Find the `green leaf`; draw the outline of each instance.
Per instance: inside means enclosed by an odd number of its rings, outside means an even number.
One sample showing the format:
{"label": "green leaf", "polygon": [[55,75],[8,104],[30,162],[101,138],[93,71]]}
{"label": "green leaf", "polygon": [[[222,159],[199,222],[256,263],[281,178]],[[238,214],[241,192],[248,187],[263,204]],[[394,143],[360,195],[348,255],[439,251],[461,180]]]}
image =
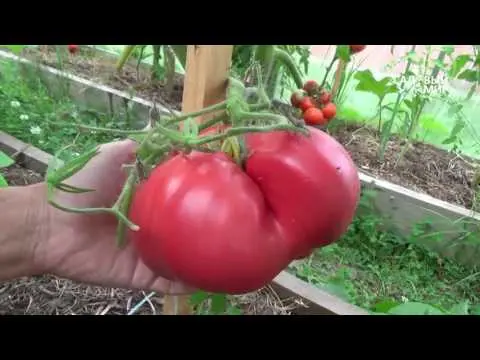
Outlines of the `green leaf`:
{"label": "green leaf", "polygon": [[10,166],[14,164],[16,162],[6,154],[4,152],[0,151],[0,168],[5,168]]}
{"label": "green leaf", "polygon": [[433,116],[427,114],[423,114],[420,116],[419,123],[420,125],[423,129],[435,132],[442,135],[446,135],[449,133],[449,129],[441,122],[436,120]]}
{"label": "green leaf", "polygon": [[146,135],[142,134],[132,134],[128,135],[128,138],[138,143],[140,143],[145,139]]}
{"label": "green leaf", "polygon": [[449,108],[448,112],[448,116],[452,117],[462,110],[463,106],[462,104],[452,104]]}
{"label": "green leaf", "polygon": [[456,141],[457,140],[456,138],[459,133],[464,129],[465,125],[465,124],[464,120],[459,118],[456,122],[450,134],[449,138],[448,138],[441,143],[444,144],[450,144]]}
{"label": "green leaf", "polygon": [[220,294],[215,294],[211,296],[211,312],[215,314],[221,314],[226,312],[227,306],[227,299],[226,295]]}
{"label": "green leaf", "polygon": [[470,55],[466,54],[461,55],[457,56],[453,62],[449,71],[449,76],[452,77],[456,77],[459,73],[464,67],[471,59]]}
{"label": "green leaf", "polygon": [[445,313],[438,308],[434,306],[427,304],[416,302],[406,302],[408,303],[403,303],[390,309],[387,314],[396,315],[445,315]]}
{"label": "green leaf", "polygon": [[205,292],[201,291],[199,291],[191,295],[189,300],[191,305],[196,306],[200,305],[201,304],[206,300],[209,298],[209,294]]}
{"label": "green leaf", "polygon": [[452,54],[454,51],[454,46],[452,45],[443,45],[441,49],[442,49],[442,51],[446,53],[448,55]]}
{"label": "green leaf", "polygon": [[227,310],[227,314],[232,315],[242,315],[242,310],[234,306],[230,306]]}
{"label": "green leaf", "polygon": [[18,54],[27,46],[23,45],[0,45],[0,47],[3,47],[8,49],[12,52],[16,54]]}
{"label": "green leaf", "polygon": [[8,183],[5,178],[1,175],[0,176],[0,188],[3,188],[8,187]]}
{"label": "green leaf", "polygon": [[417,63],[421,60],[420,58],[414,50],[410,50],[406,55],[406,58],[407,60],[412,62],[413,63]]}
{"label": "green leaf", "polygon": [[480,305],[477,305],[473,307],[471,309],[471,315],[480,315]]}
{"label": "green leaf", "polygon": [[337,57],[345,62],[349,62],[350,60],[351,54],[349,45],[337,45],[336,51],[336,55]]}
{"label": "green leaf", "polygon": [[392,84],[392,77],[386,77],[380,80],[376,80],[371,71],[367,69],[368,70],[358,71],[353,77],[360,82],[356,85],[356,90],[365,92],[369,92],[375,95],[379,98],[383,98],[386,94],[397,92],[397,87]]}
{"label": "green leaf", "polygon": [[458,77],[458,79],[467,80],[465,81],[474,82],[480,82],[480,71],[474,70],[464,70]]}
{"label": "green leaf", "polygon": [[327,283],[322,286],[325,290],[333,295],[338,297],[346,301],[351,301],[350,297],[346,288],[345,285],[337,281]]}
{"label": "green leaf", "polygon": [[451,313],[454,315],[469,315],[469,303],[468,301],[464,301],[454,306],[450,309],[450,313]]}
{"label": "green leaf", "polygon": [[387,313],[393,308],[401,304],[401,303],[395,301],[389,300],[385,300],[378,303],[373,306],[373,311],[377,313]]}

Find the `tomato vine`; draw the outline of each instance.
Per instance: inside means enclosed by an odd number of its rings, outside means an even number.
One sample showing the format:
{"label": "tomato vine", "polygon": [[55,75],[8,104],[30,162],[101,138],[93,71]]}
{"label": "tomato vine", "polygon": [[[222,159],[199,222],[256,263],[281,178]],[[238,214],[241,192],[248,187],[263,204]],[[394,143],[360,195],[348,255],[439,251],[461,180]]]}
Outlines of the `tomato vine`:
{"label": "tomato vine", "polygon": [[[137,183],[149,174],[155,166],[162,162],[171,153],[177,151],[188,153],[193,150],[204,152],[209,152],[222,150],[228,153],[235,154],[236,160],[241,162],[241,157],[246,155],[235,151],[226,151],[224,142],[230,140],[238,143],[244,134],[255,132],[291,131],[308,135],[308,131],[302,122],[293,122],[286,117],[273,111],[271,102],[265,91],[262,81],[261,66],[255,66],[256,78],[260,81],[258,87],[247,87],[240,81],[234,78],[229,79],[226,100],[195,112],[168,117],[160,121],[156,120],[144,130],[123,130],[77,125],[83,129],[126,134],[140,142],[136,152],[135,166],[127,166],[128,177],[118,198],[114,205],[109,208],[80,208],[64,206],[54,200],[55,190],[77,194],[95,190],[93,189],[84,189],[68,185],[64,181],[80,170],[94,157],[98,154],[98,147],[87,152],[73,160],[61,166],[55,161],[49,165],[47,173],[48,202],[53,206],[66,212],[79,213],[108,213],[114,215],[118,221],[117,238],[119,246],[124,246],[126,229],[136,231],[140,228],[127,218],[128,210]],[[222,113],[203,123],[198,124],[195,118],[216,113]],[[214,129],[215,134],[202,134],[205,130]],[[289,55],[282,54],[283,59]],[[182,130],[177,129],[182,124]],[[220,130],[219,125],[224,129]]]}

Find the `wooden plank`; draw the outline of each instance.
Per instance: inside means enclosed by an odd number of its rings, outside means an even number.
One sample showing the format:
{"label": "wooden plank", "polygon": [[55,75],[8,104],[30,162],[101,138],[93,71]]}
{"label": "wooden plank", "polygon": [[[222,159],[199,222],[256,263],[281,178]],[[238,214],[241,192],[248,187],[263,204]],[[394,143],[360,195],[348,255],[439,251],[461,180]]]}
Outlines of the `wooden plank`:
{"label": "wooden plank", "polygon": [[[233,49],[233,45],[189,45],[187,49],[187,53],[186,74],[184,80],[184,84],[182,112],[186,113],[200,110],[206,107],[225,100],[226,92]],[[192,314],[188,296],[166,296],[164,299],[163,312],[166,315],[185,315]],[[196,120],[200,122],[207,120],[206,116]]]}
{"label": "wooden plank", "polygon": [[280,298],[284,299],[291,298],[299,298],[304,306],[294,310],[296,315],[369,315],[368,312],[356,306],[342,300],[320,289],[301,280],[295,276],[283,270],[273,281],[271,285]]}
{"label": "wooden plank", "polygon": [[[48,167],[48,163],[52,157],[51,155],[31,145],[19,140],[12,136],[4,132],[0,131],[0,150],[11,156],[13,156],[16,163],[26,168],[34,171],[44,176]],[[59,164],[63,163],[59,159]]]}

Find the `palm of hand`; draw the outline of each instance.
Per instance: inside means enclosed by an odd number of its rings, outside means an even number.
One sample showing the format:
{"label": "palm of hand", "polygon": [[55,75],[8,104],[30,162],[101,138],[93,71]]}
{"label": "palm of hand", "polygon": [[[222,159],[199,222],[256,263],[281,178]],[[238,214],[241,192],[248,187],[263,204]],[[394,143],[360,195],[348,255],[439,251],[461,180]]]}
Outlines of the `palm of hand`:
{"label": "palm of hand", "polygon": [[[116,246],[116,231],[117,221],[113,215],[93,214],[85,215],[66,213],[56,209],[51,209],[52,227],[55,232],[42,251],[43,262],[47,268],[57,275],[80,281],[103,286],[122,287],[158,291],[163,293],[180,294],[191,291],[181,284],[156,276],[142,263],[131,244],[121,249]],[[62,205],[66,206],[83,208],[90,207],[111,207],[116,199],[126,178],[126,172],[122,170],[122,164],[132,163],[135,143],[128,141],[107,144],[102,146],[98,155],[78,173],[66,181],[68,184],[85,188],[94,189],[92,193],[78,194],[72,194],[57,192],[55,200]]]}

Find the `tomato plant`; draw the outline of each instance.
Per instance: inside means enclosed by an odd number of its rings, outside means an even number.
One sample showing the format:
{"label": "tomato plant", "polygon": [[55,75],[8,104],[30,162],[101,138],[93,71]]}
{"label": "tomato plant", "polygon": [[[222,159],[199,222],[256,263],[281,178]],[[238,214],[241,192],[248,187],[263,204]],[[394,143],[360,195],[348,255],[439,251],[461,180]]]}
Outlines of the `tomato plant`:
{"label": "tomato plant", "polygon": [[[52,163],[47,173],[49,203],[65,211],[109,213],[118,219],[118,245],[123,246],[126,241],[131,241],[145,264],[157,274],[170,279],[179,280],[196,288],[210,293],[239,294],[258,290],[273,280],[292,260],[306,257],[316,248],[329,245],[340,237],[347,229],[354,215],[359,198],[360,185],[357,170],[347,151],[332,137],[321,130],[290,119],[273,111],[270,97],[266,95],[265,82],[261,81],[254,87],[247,87],[237,79],[230,78],[226,100],[193,113],[177,115],[153,123],[145,130],[131,132],[139,143],[134,164],[130,164],[128,177],[116,203],[111,208],[79,209],[64,207],[54,201],[52,195],[55,190],[77,193],[89,190],[75,188],[64,183],[67,178],[80,169],[98,152],[94,149],[59,167]],[[212,112],[218,115],[199,125],[192,119]],[[260,66],[255,68],[257,79],[261,79],[263,70]],[[322,112],[311,99],[313,109]],[[94,127],[94,131],[115,131]]]}

